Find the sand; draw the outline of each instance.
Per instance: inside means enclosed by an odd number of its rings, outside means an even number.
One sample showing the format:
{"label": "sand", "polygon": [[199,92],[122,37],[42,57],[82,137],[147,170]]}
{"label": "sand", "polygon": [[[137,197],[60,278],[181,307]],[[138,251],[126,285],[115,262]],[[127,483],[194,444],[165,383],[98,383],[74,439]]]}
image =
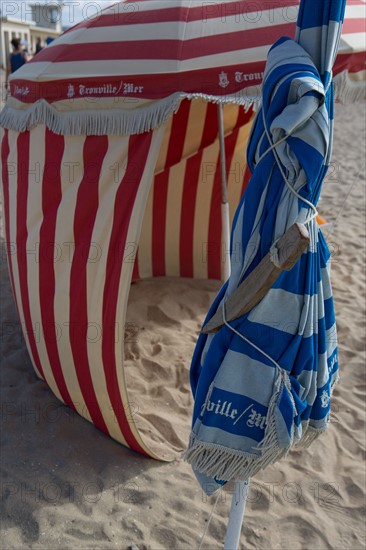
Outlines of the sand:
{"label": "sand", "polygon": [[220,281],[183,279],[171,278],[157,278],[140,281],[132,285],[127,313],[125,348],[125,372],[129,394],[129,402],[134,416],[134,420],[146,444],[161,457],[169,460],[178,458],[187,445],[190,429],[190,424],[187,420],[194,404],[189,383],[189,360],[192,356],[202,323],[204,317],[221,285]]}
{"label": "sand", "polygon": [[[1,382],[2,399],[1,422],[2,454],[1,537],[3,549],[127,550],[133,543],[141,550],[180,550],[197,549],[214,501],[202,494],[189,466],[178,459],[170,463],[155,462],[122,447],[59,402],[44,383],[36,378],[22,337],[12,296],[2,241],[1,268],[2,331]],[[292,452],[287,459],[268,468],[252,480],[244,527],[241,538],[241,548],[299,550],[343,549],[362,550],[366,543],[364,516],[365,492],[365,407],[365,162],[366,104],[355,106],[337,106],[333,164],[324,186],[320,207],[322,215],[334,225],[326,230],[334,259],[332,276],[339,331],[341,380],[334,393],[332,425],[324,437],[315,442],[308,450]],[[126,373],[136,397],[144,395],[139,408],[139,425],[158,447],[162,437],[169,436],[171,452],[177,456],[186,443],[189,430],[192,401],[188,385],[190,360],[200,325],[218,287],[217,281],[161,280],[143,281],[133,285],[128,312],[129,336],[126,348]],[[232,488],[227,486],[218,503],[202,548],[213,550],[223,546]],[[156,431],[157,422],[162,428],[163,435]],[[144,369],[144,382],[137,374]]]}

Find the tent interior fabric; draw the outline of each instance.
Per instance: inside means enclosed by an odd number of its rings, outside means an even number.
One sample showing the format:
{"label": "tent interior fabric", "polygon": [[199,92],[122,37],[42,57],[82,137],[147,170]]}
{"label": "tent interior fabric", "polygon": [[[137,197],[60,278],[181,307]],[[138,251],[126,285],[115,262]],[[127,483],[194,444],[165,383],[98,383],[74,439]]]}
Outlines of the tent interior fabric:
{"label": "tent interior fabric", "polygon": [[[168,9],[165,0],[131,2],[127,0],[68,30],[10,78],[10,95],[0,117],[3,132],[1,144],[2,182],[8,262],[18,313],[36,374],[47,383],[56,396],[117,441],[147,456],[165,460],[165,453],[148,444],[138,428],[131,413],[124,366],[125,319],[131,280],[165,275],[222,280],[228,251],[222,246],[220,156],[216,103],[224,104],[225,144],[228,200],[232,217],[248,180],[245,152],[255,102],[268,48],[282,33],[294,35],[297,12],[290,22],[283,14],[298,6],[298,0],[281,0],[275,10],[263,1],[260,18],[242,11],[247,2],[220,2],[203,13],[201,5],[183,0],[171,0]],[[363,2],[352,0],[336,65],[339,95],[359,98],[364,71],[359,15]],[[89,338],[92,327],[101,329],[101,338]],[[258,3],[249,3],[256,12]]]}
{"label": "tent interior fabric", "polygon": [[[131,279],[168,276],[221,279],[228,254],[222,243],[221,210],[221,193],[217,106],[200,101],[183,100],[179,110],[164,127],[136,136],[60,136],[41,124],[26,133],[6,129],[2,142],[2,172],[8,260],[18,311],[36,374],[45,381],[57,397],[119,442],[154,458],[172,457],[168,441],[158,449],[156,440],[146,443],[132,413],[124,367],[125,320]],[[228,169],[228,197],[233,215],[245,184],[246,165],[243,151],[250,129],[253,112],[228,104],[224,109],[225,135]],[[40,326],[38,335],[31,329]]]}
{"label": "tent interior fabric", "polygon": [[[220,151],[218,135],[217,105],[208,102],[183,100],[178,111],[170,120],[167,125],[155,170],[155,174],[145,211],[134,274],[134,279],[156,276],[170,276],[191,277],[199,279],[224,279],[224,261],[230,261],[223,245],[221,215],[221,192]],[[245,146],[249,135],[253,113],[251,109],[247,111],[235,105],[224,105],[224,124],[227,171],[227,192],[232,220],[249,175],[246,164]]]}

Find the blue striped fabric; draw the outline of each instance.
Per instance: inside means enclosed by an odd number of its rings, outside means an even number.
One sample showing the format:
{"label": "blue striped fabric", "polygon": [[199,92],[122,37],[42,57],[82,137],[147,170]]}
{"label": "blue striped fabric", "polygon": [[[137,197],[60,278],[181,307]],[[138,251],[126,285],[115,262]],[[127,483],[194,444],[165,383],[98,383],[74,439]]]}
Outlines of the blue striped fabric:
{"label": "blue striped fabric", "polygon": [[206,323],[268,252],[275,241],[295,222],[305,223],[311,236],[310,246],[290,272],[283,273],[260,303],[247,314],[226,326],[214,335],[200,335],[191,365],[191,385],[195,400],[192,431],[189,447],[183,457],[192,465],[203,488],[210,493],[220,484],[232,479],[246,479],[283,456],[295,445],[308,446],[329,424],[331,391],[338,378],[337,338],[330,275],[330,253],[316,221],[314,212],[331,156],[333,120],[333,92],[331,70],[338,46],[345,6],[345,0],[302,0],[300,8],[296,40],[282,38],[270,49],[264,77],[261,109],[257,114],[248,146],[248,163],[253,175],[235,215],[231,238],[231,275],[218,294],[206,318]]}

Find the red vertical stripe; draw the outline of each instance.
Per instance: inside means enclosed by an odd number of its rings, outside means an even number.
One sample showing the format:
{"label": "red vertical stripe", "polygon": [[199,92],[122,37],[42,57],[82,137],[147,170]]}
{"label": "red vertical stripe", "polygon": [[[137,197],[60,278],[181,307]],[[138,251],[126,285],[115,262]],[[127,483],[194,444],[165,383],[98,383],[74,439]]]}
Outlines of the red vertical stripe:
{"label": "red vertical stripe", "polygon": [[30,309],[27,274],[28,276],[27,261],[27,240],[28,236],[27,223],[28,180],[29,168],[29,154],[30,132],[28,131],[19,134],[17,141],[17,203],[16,207],[17,211],[17,232],[16,243],[20,290],[23,312],[25,323],[25,327],[31,352],[38,371],[43,378],[45,378],[37,348],[35,336],[35,332],[36,326],[32,324]]}
{"label": "red vertical stripe", "polygon": [[73,406],[72,400],[68,391],[63,374],[57,346],[58,332],[56,325],[54,311],[55,287],[54,254],[59,244],[55,239],[57,215],[62,196],[61,179],[61,166],[64,150],[64,137],[57,135],[46,129],[45,140],[45,161],[42,185],[42,203],[43,219],[40,230],[39,259],[39,291],[43,333],[48,356],[55,380],[63,400],[68,406]]}
{"label": "red vertical stripe", "polygon": [[218,106],[213,103],[208,103],[205,117],[205,121],[202,138],[201,137],[200,149],[207,148],[210,144],[214,143],[218,136]]}
{"label": "red vertical stripe", "polygon": [[114,216],[106,267],[106,276],[103,299],[103,328],[102,353],[108,392],[119,425],[129,447],[143,454],[147,454],[141,446],[137,443],[129,425],[129,411],[124,408],[128,405],[123,403],[120,393],[116,369],[121,369],[123,365],[116,365],[115,348],[115,323],[119,321],[116,317],[117,306],[123,260],[123,251],[125,247],[130,220],[137,193],[139,187],[150,148],[152,137],[152,131],[141,135],[131,136],[129,142],[128,158],[126,172],[121,182],[115,198],[114,209]]}
{"label": "red vertical stripe", "polygon": [[98,208],[98,186],[102,164],[108,148],[108,136],[87,136],[84,144],[83,157],[84,174],[78,190],[74,221],[74,231],[75,247],[70,276],[70,342],[80,388],[94,424],[108,434],[108,430],[98,404],[90,372],[88,359],[87,344],[88,313],[87,304],[87,264],[93,229]]}
{"label": "red vertical stripe", "polygon": [[205,120],[201,141],[198,152],[187,160],[183,190],[181,213],[180,236],[180,275],[183,277],[194,277],[194,260],[193,256],[194,244],[194,226],[195,212],[197,189],[202,172],[201,169],[203,150],[217,139],[218,127],[217,110],[217,106],[213,104],[209,104],[206,111]]}
{"label": "red vertical stripe", "polygon": [[[8,134],[8,130],[5,130],[2,142],[1,154],[2,162],[2,176],[3,190],[4,212],[6,247],[9,270],[13,293],[19,317],[19,310],[17,302],[17,298],[15,291],[12,257],[12,246],[16,243],[11,243],[10,238],[10,216],[11,214],[9,210],[9,173],[8,158],[10,152]],[[16,213],[12,213],[13,216]]]}
{"label": "red vertical stripe", "polygon": [[155,177],[153,184],[153,208],[152,231],[152,266],[153,276],[163,276],[166,274],[165,253],[165,244],[166,224],[167,202],[168,189],[170,172],[169,168],[179,162],[182,157],[188,123],[191,101],[183,100],[177,113],[173,118],[172,125],[164,171]]}

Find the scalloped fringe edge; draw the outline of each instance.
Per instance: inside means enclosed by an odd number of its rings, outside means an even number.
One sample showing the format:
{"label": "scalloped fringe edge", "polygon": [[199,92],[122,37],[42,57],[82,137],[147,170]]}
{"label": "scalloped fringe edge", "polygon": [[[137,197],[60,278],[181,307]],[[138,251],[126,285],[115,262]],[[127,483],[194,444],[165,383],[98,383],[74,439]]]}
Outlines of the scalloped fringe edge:
{"label": "scalloped fringe edge", "polygon": [[266,427],[264,439],[260,443],[255,449],[260,454],[253,454],[200,440],[195,433],[191,433],[189,444],[187,451],[183,454],[182,458],[197,470],[209,476],[224,481],[228,481],[234,479],[243,481],[248,479],[270,464],[278,460],[287,454],[293,440],[293,434],[288,448],[281,448],[278,441],[275,417],[275,409],[284,389],[288,390],[288,380],[286,380],[287,374],[283,369],[278,369],[274,387],[274,391],[269,404],[267,416],[269,420]]}
{"label": "scalloped fringe edge", "polygon": [[[57,111],[53,106],[42,99],[25,109],[17,109],[6,105],[0,114],[0,126],[7,129],[22,132],[29,130],[40,124],[45,124],[53,133],[61,135],[134,135],[150,131],[164,124],[178,109],[182,99],[201,100],[218,104],[235,104],[243,107],[247,111],[251,106],[255,111],[259,108],[261,101],[260,93],[256,96],[249,96],[240,94],[228,96],[217,96],[202,94],[191,94],[179,92],[149,105],[131,111],[119,109],[101,110],[84,110],[65,112]],[[366,99],[366,86],[364,81],[356,81],[349,78],[346,70],[334,77],[335,97],[343,103],[351,103]]]}
{"label": "scalloped fringe edge", "polygon": [[203,441],[192,431],[190,437],[188,449],[183,453],[182,458],[197,470],[211,477],[224,481],[236,480],[245,481],[269,465],[287,456],[293,446],[306,448],[322,434],[326,431],[328,424],[320,428],[314,428],[307,423],[303,425],[303,435],[299,441],[295,441],[293,428],[288,448],[281,447],[278,440],[275,417],[275,410],[283,391],[287,390],[290,397],[293,402],[288,374],[281,368],[275,381],[275,389],[269,404],[267,416],[269,420],[267,425],[264,438],[255,449],[260,454],[254,454]]}
{"label": "scalloped fringe edge", "polygon": [[60,135],[132,135],[149,131],[162,125],[173,113],[177,111],[181,100],[181,94],[176,94],[166,99],[138,109],[133,111],[119,109],[101,110],[82,110],[66,112],[59,112],[52,105],[41,99],[28,108],[23,110],[10,107],[6,105],[0,115],[0,126],[12,130],[23,132],[31,129],[40,124],[45,124],[49,130]]}
{"label": "scalloped fringe edge", "polygon": [[191,434],[189,448],[183,455],[183,459],[190,464],[197,470],[211,477],[224,481],[229,481],[233,479],[243,481],[247,480],[259,471],[280,458],[287,453],[283,448],[265,456],[255,456],[219,445],[200,441],[196,438],[195,434]]}
{"label": "scalloped fringe edge", "polygon": [[256,102],[256,98],[237,96],[218,97],[201,94],[188,94],[176,93],[162,100],[153,102],[149,105],[129,111],[121,109],[97,110],[82,110],[66,112],[57,111],[53,106],[42,99],[26,109],[17,109],[6,105],[0,114],[0,126],[7,129],[22,132],[30,130],[40,124],[45,124],[49,130],[60,135],[134,135],[150,131],[163,125],[178,109],[181,101],[186,98],[224,104],[236,104],[242,106],[247,110]]}

